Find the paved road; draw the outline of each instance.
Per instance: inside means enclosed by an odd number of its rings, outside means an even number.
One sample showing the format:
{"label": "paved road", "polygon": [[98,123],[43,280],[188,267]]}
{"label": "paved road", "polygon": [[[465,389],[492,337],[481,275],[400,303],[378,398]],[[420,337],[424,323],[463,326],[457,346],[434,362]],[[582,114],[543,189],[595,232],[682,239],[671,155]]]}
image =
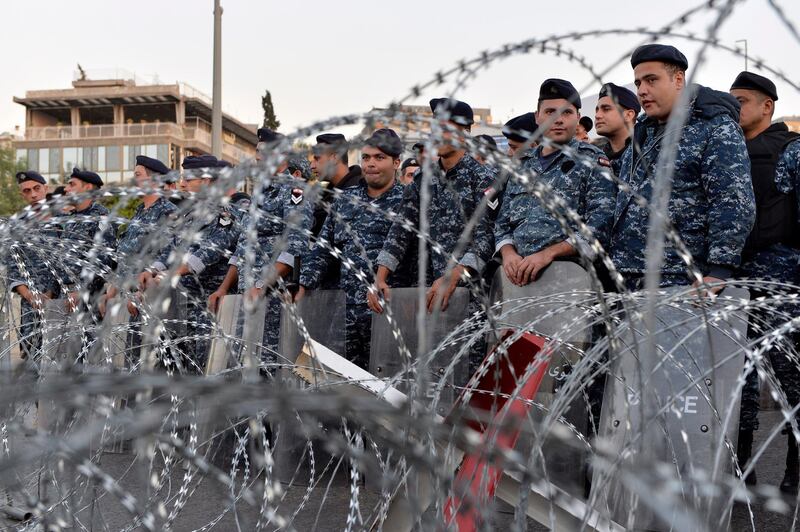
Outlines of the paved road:
{"label": "paved road", "polygon": [[[341,464],[336,475],[327,475],[309,494],[304,486],[281,486],[282,492],[272,493],[273,503],[267,505],[297,530],[343,530],[346,526],[352,498],[346,470]],[[185,506],[178,513],[172,529],[181,531],[203,529],[214,523],[214,530],[255,530],[259,517],[258,502],[250,504],[240,500],[232,504],[230,491],[218,481],[207,476],[195,475],[185,498]],[[116,497],[101,486],[79,486],[67,502],[74,509],[76,527],[92,530],[121,530],[132,525],[132,515]],[[147,501],[148,487],[154,479],[148,477],[149,465],[140,463],[132,453],[104,453],[98,462],[99,468],[139,501]],[[731,530],[791,530],[793,517],[767,509],[764,504],[753,505],[753,527],[747,506],[738,504],[732,513]],[[778,485],[783,475],[783,459],[785,455],[785,437],[781,437],[763,456],[757,469],[760,485]],[[160,524],[181,499],[180,485],[187,471],[178,464],[164,480],[160,498],[166,502],[158,517]],[[356,523],[369,518],[381,502],[381,496],[368,485],[359,485]],[[499,502],[493,512],[491,529],[508,530],[513,522],[513,508]],[[770,428],[781,420],[780,412],[775,411],[761,413],[762,429],[755,444],[760,445]],[[68,480],[77,476],[67,468],[63,474],[57,474],[58,490],[48,485],[49,494],[69,492]],[[212,462],[229,472],[231,465],[230,456],[213,456]],[[548,529],[528,519],[528,530],[536,531]],[[236,484],[239,488],[245,480],[241,466],[236,473]],[[163,461],[158,459],[153,471],[163,471]],[[6,527],[20,526],[12,521],[2,521]],[[429,512],[423,517],[433,520],[436,514]],[[275,529],[277,525],[273,524],[265,529]],[[35,479],[35,475],[28,475],[29,480]]]}

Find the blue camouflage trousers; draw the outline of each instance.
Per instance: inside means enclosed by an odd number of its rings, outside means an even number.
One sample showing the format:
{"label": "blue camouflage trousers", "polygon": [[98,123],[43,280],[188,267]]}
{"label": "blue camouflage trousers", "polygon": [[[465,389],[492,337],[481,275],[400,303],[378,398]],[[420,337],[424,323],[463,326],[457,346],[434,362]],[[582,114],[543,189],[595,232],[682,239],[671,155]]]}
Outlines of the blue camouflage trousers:
{"label": "blue camouflage trousers", "polygon": [[[786,283],[795,287],[799,285],[798,263],[800,252],[782,244],[776,244],[765,250],[759,252],[744,262],[736,276]],[[798,367],[797,348],[798,344],[796,335],[782,337],[766,354],[765,360],[770,365],[790,407],[800,404],[800,371]],[[789,320],[799,310],[793,305],[777,305],[773,308],[759,310],[750,317],[748,329],[748,338],[752,340],[760,338]],[[742,395],[739,428],[748,432],[759,428],[758,416],[760,393],[760,384],[757,372],[754,368],[746,374]],[[751,300],[761,297],[771,298],[778,294],[786,294],[797,291],[789,287],[776,287],[764,286],[763,289],[751,289]]]}

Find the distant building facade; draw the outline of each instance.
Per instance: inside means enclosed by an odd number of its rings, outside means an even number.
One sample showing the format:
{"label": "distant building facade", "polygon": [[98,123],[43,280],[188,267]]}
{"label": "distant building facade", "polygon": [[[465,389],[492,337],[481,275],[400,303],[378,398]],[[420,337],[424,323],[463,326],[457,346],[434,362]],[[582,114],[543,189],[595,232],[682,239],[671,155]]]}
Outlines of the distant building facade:
{"label": "distant building facade", "polygon": [[[13,100],[26,108],[24,136],[12,140],[17,160],[25,160],[28,167],[38,171],[51,181],[61,182],[75,166],[98,172],[107,183],[121,182],[132,177],[135,157],[140,154],[157,158],[176,170],[185,155],[211,153],[211,98],[185,84],[141,84],[132,79],[86,79],[82,76],[72,82],[72,89],[39,90],[27,91],[24,97]],[[235,164],[254,155],[257,142],[256,126],[242,123],[228,114],[223,114],[223,159]]]}

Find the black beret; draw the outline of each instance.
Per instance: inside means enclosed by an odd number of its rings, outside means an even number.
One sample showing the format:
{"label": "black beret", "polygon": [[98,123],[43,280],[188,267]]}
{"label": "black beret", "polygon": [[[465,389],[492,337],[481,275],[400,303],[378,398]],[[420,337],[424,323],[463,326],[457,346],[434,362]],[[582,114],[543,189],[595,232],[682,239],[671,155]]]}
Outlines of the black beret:
{"label": "black beret", "polygon": [[497,144],[494,138],[486,133],[481,135],[476,135],[475,139],[492,149],[497,149]]}
{"label": "black beret", "polygon": [[635,111],[637,115],[641,110],[641,106],[635,93],[627,88],[618,86],[612,83],[606,83],[601,89],[599,95],[599,99],[608,96],[617,104],[624,109],[629,109]]}
{"label": "black beret", "polygon": [[412,146],[412,150],[417,151],[415,152],[420,152],[424,151],[426,145],[422,142],[417,142]]}
{"label": "black beret", "polygon": [[568,81],[561,79],[552,78],[544,81],[541,86],[538,100],[539,102],[551,99],[564,99],[575,105],[579,110],[581,107],[581,99],[575,87]]}
{"label": "black beret", "polygon": [[388,155],[395,157],[399,157],[405,149],[401,140],[394,130],[387,128],[383,128],[375,131],[370,137],[365,140],[365,145],[376,148]]}
{"label": "black beret", "polygon": [[162,175],[169,173],[170,169],[163,163],[159,160],[142,155],[138,155],[136,158],[136,166],[142,166],[148,169],[157,174]]}
{"label": "black beret", "polygon": [[343,134],[333,133],[324,133],[326,134],[321,134],[316,137],[316,141],[318,144],[337,145],[341,144],[346,143],[346,139]]}
{"label": "black beret", "polygon": [[467,103],[457,100],[449,98],[435,98],[430,100],[429,104],[432,112],[440,118],[444,118],[457,124],[468,126],[474,124],[474,118],[473,109]]}
{"label": "black beret", "polygon": [[536,130],[537,126],[535,119],[535,115],[532,111],[511,119],[503,126],[502,134],[508,139],[513,141],[522,143],[527,142]]}
{"label": "black beret", "polygon": [[758,91],[768,96],[774,101],[778,100],[777,92],[775,84],[769,79],[763,76],[749,72],[743,70],[736,78],[730,88],[733,89],[748,89]]}
{"label": "black beret", "polygon": [[218,163],[218,160],[215,156],[206,154],[207,155],[191,156],[186,156],[182,163],[182,168],[187,169],[212,168],[217,167]]}
{"label": "black beret", "polygon": [[269,143],[273,142],[278,141],[283,137],[283,135],[269,128],[264,127],[257,129],[257,134],[259,142],[264,142]]}
{"label": "black beret", "polygon": [[217,162],[216,167],[219,168],[231,168],[235,165],[225,160],[219,159]]}
{"label": "black beret", "polygon": [[204,178],[213,178],[217,177],[217,172],[208,170],[218,168],[218,159],[212,155],[201,155],[199,156],[189,156],[185,157],[182,163],[182,168],[189,171],[198,170],[206,170],[206,172],[189,172],[185,177]]}
{"label": "black beret", "polygon": [[579,120],[579,124],[583,126],[587,133],[591,131],[593,127],[593,122],[591,118],[587,116],[582,116]]}
{"label": "black beret", "polygon": [[69,178],[75,178],[82,181],[99,187],[103,187],[103,181],[97,173],[85,170],[81,170],[76,167],[74,167],[72,172]]}
{"label": "black beret", "polygon": [[409,167],[419,167],[421,166],[416,158],[406,158],[401,165],[401,172],[403,172]]}
{"label": "black beret", "polygon": [[676,48],[670,45],[652,44],[648,44],[638,47],[631,56],[631,66],[634,68],[641,63],[655,61],[662,62],[678,66],[684,71],[688,69],[688,62],[685,56]]}
{"label": "black beret", "polygon": [[244,192],[238,191],[236,192],[230,196],[230,203],[236,203],[243,200],[249,201],[251,200],[251,196]]}
{"label": "black beret", "polygon": [[25,171],[17,172],[16,175],[17,182],[20,184],[24,182],[29,180],[37,182],[41,184],[47,184],[43,176],[37,172],[28,170],[29,171]]}

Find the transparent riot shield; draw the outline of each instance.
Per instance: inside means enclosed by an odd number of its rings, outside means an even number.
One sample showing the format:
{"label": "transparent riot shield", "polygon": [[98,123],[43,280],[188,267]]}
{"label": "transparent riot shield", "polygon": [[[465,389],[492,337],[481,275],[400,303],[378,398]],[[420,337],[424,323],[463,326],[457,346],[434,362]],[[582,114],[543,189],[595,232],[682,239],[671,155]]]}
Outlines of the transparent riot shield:
{"label": "transparent riot shield", "polygon": [[205,376],[219,375],[230,368],[234,353],[238,353],[242,342],[237,335],[240,331],[237,326],[243,319],[240,314],[243,310],[243,295],[227,295],[221,299],[216,317],[217,321],[217,331],[212,340],[205,370]]}
{"label": "transparent riot shield", "polygon": [[[610,352],[610,366],[602,409],[598,447],[607,455],[606,465],[595,469],[592,485],[592,497],[598,509],[628,528],[658,530],[680,530],[715,530],[727,528],[730,512],[721,493],[714,493],[709,484],[732,472],[738,431],[740,393],[737,383],[743,372],[748,318],[740,306],[750,298],[746,289],[727,287],[715,301],[701,303],[684,288],[667,289],[658,296],[652,337],[644,320],[646,301],[643,295],[625,304],[625,318],[618,333],[620,348]],[[641,489],[643,485],[659,493],[658,514],[653,510],[652,495]],[[642,479],[639,488],[629,482],[633,474]],[[687,520],[687,511],[700,521]]]}
{"label": "transparent riot shield", "polygon": [[[466,353],[459,358],[452,372],[446,371],[464,344],[456,341],[444,342],[451,333],[468,318],[469,289],[461,287],[455,290],[450,299],[447,310],[430,315],[425,309],[418,310],[419,288],[396,288],[392,290],[389,311],[381,314],[373,314],[370,357],[370,372],[378,378],[392,379],[392,385],[405,393],[409,393],[411,382],[417,378],[413,376],[417,371],[427,370],[428,393],[435,393],[438,384],[442,393],[438,396],[437,413],[444,416],[449,412],[458,396],[456,387],[465,385],[469,377],[469,361]],[[419,312],[424,313],[429,353],[425,360],[417,360],[418,347],[417,318]],[[401,347],[401,340],[408,350],[405,354]],[[447,382],[440,382],[444,377]]]}
{"label": "transparent riot shield", "polygon": [[[78,321],[78,313],[67,311],[67,300],[46,300],[44,307],[42,325],[42,340],[41,355],[39,361],[40,387],[46,388],[48,379],[64,369],[75,365],[81,352],[84,338],[82,329]],[[59,407],[54,400],[38,400],[37,425],[40,429],[52,432],[57,432],[64,429],[64,424],[59,422]]]}
{"label": "transparent riot shield", "polygon": [[[575,394],[571,397],[561,397],[559,391],[564,381],[581,358],[591,340],[591,321],[585,309],[596,301],[596,294],[592,291],[589,275],[579,264],[565,261],[555,261],[542,272],[537,280],[525,286],[511,284],[501,267],[496,271],[489,297],[495,312],[490,316],[494,330],[490,335],[490,349],[504,332],[524,330],[547,340],[545,349],[552,349],[548,370],[535,396],[535,404],[530,414],[534,427],[550,416],[551,423],[557,419],[559,426],[568,429],[556,437],[546,437],[542,446],[543,460],[548,481],[576,496],[583,497],[586,472],[586,452],[581,450],[581,438],[588,433],[589,408],[583,394]],[[531,438],[521,437],[515,449],[527,457],[531,452]],[[555,406],[557,416],[551,415]],[[571,438],[569,442],[564,441],[565,437]]]}
{"label": "transparent riot shield", "polygon": [[[281,315],[278,368],[275,375],[278,385],[293,387],[305,387],[304,382],[293,374],[291,369],[308,336],[337,353],[345,355],[345,293],[340,290],[313,290],[307,292],[304,298],[295,304],[283,306]],[[275,462],[274,473],[279,481],[299,485],[306,485],[317,481],[332,459],[329,453],[325,451],[323,440],[307,437],[301,420],[295,412],[283,412],[271,420],[274,441],[273,456]],[[338,426],[323,426],[322,430],[339,430]]]}

